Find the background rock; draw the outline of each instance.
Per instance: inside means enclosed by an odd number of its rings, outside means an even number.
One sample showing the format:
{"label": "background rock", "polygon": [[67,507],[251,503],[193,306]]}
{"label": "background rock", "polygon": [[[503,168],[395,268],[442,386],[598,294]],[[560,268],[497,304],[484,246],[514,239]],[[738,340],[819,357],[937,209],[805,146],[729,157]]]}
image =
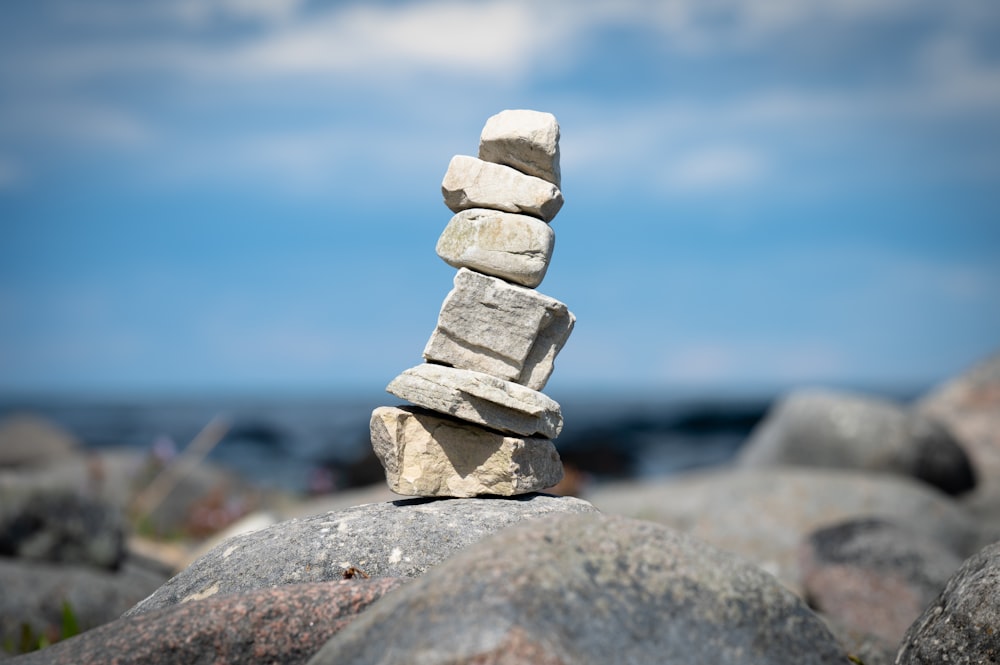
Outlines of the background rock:
{"label": "background rock", "polygon": [[0,467],[41,466],[70,457],[78,451],[79,443],[74,436],[54,423],[30,414],[25,413],[7,416],[0,423]]}
{"label": "background rock", "polygon": [[15,660],[18,665],[44,664],[67,665],[141,664],[146,665],[186,663],[279,663],[290,665],[304,662],[357,614],[383,595],[401,586],[404,581],[395,577],[376,580],[355,580],[286,586],[246,593],[221,596],[119,620]]}
{"label": "background rock", "polygon": [[943,589],[948,579],[961,565],[963,559],[932,540],[882,519],[862,519],[845,522],[820,529],[810,534],[800,549],[800,562],[805,597],[811,606],[852,632],[870,634],[897,648],[906,630]]}
{"label": "background rock", "polygon": [[858,469],[870,471],[895,473],[919,478],[951,494],[963,493],[975,486],[975,477],[969,459],[945,426],[921,413],[908,410],[897,404],[881,398],[823,390],[804,390],[790,394],[776,404],[752,433],[739,455],[739,464],[750,467],[795,465]]}
{"label": "background rock", "polygon": [[459,554],[369,609],[309,661],[311,665],[383,663],[449,664],[470,663],[658,663],[775,664],[846,663],[846,658],[819,618],[767,574],[733,556],[684,535],[652,523],[602,515],[577,515],[546,519],[519,525],[501,532]]}
{"label": "background rock", "polygon": [[9,640],[17,644],[23,624],[28,625],[36,635],[46,635],[50,640],[58,637],[63,622],[63,602],[68,604],[83,631],[115,620],[125,611],[157,588],[166,580],[166,576],[133,565],[127,560],[117,572],[76,565],[39,563],[0,558],[0,644]]}
{"label": "background rock", "polygon": [[948,582],[944,590],[907,631],[896,659],[897,665],[936,665],[947,662],[957,665],[980,665],[1000,663],[1000,556],[1000,541],[985,548],[963,563],[959,570]]}
{"label": "background rock", "polygon": [[288,521],[225,541],[181,572],[128,612],[131,616],[175,604],[223,593],[242,592],[279,585],[336,580],[349,568],[356,567],[372,577],[414,577],[487,535],[512,524],[551,513],[595,512],[593,505],[579,499],[534,494],[510,498],[446,499],[417,499],[358,506],[339,511]]}
{"label": "background rock", "polygon": [[709,470],[663,481],[605,486],[585,495],[602,512],[646,519],[677,528],[724,549],[742,555],[782,579],[793,591],[802,589],[796,553],[802,540],[814,530],[852,518],[881,517],[898,523],[936,540],[964,557],[982,545],[981,529],[954,500],[924,483],[898,476],[850,471],[801,468],[774,468],[766,469]]}

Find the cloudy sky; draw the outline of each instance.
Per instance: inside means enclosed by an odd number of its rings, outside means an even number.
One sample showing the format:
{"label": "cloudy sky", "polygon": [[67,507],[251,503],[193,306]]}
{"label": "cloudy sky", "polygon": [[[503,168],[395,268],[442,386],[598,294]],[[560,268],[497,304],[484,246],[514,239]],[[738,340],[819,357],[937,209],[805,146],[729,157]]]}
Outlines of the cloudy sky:
{"label": "cloudy sky", "polygon": [[910,387],[932,384],[1000,347],[1000,10],[995,0],[630,0],[311,2],[304,0],[41,0],[0,7],[0,393],[317,392],[380,387],[418,361],[455,272],[436,257],[433,246],[451,215],[441,200],[440,181],[453,154],[476,154],[478,136],[487,117],[509,107],[553,112],[561,123],[564,207],[553,223],[557,239],[554,261],[539,290],[568,304],[579,320],[546,393],[622,388],[771,389],[816,382]]}

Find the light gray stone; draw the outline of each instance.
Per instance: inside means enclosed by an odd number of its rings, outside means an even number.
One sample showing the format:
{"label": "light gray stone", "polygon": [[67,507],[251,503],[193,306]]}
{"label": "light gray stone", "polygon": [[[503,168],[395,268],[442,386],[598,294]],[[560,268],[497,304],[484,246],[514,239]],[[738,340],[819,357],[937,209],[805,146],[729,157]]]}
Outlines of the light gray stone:
{"label": "light gray stone", "polygon": [[848,665],[847,657],[820,619],[800,600],[751,564],[678,532],[647,522],[597,514],[556,516],[512,527],[489,537],[373,605],[327,643],[310,661],[308,665],[354,664],[468,665],[530,663],[553,665],[699,663],[723,665]]}
{"label": "light gray stone", "polygon": [[964,492],[975,486],[975,478],[968,457],[943,424],[892,401],[874,396],[839,391],[810,389],[795,391],[778,401],[752,433],[739,455],[741,465],[755,467],[781,465],[814,466],[861,469],[916,477],[954,495]]}
{"label": "light gray stone", "polygon": [[554,446],[549,439],[512,437],[417,408],[378,407],[373,412],[371,420],[371,439],[374,450],[386,470],[386,479],[391,490],[401,495],[468,497],[487,494],[508,496],[538,491],[556,485],[562,479],[562,464]]}
{"label": "light gray stone", "polygon": [[961,567],[949,580],[945,588],[908,629],[896,658],[896,665],[935,665],[942,663],[961,665],[990,665],[1000,662],[1000,546],[999,542],[988,546],[964,562]]}
{"label": "light gray stone", "polygon": [[444,499],[411,499],[365,505],[278,523],[271,527],[229,539],[190,565],[125,614],[130,616],[181,603],[228,593],[237,593],[283,585],[342,579],[346,570],[355,567],[371,577],[415,577],[491,533],[515,523],[555,513],[596,512],[588,502],[574,498],[534,494],[508,498]]}
{"label": "light gray stone", "polygon": [[538,434],[554,440],[561,431],[563,422],[560,407],[554,400],[539,392],[518,384],[476,371],[425,363],[402,372],[387,387],[387,391],[418,406],[502,431],[528,436]]}
{"label": "light gray stone", "polygon": [[479,158],[488,161],[508,165],[520,171],[546,180],[560,187],[560,152],[559,148],[560,128],[554,115],[545,112],[522,110],[505,110],[489,118],[486,123],[480,137]]}
{"label": "light gray stone", "polygon": [[563,198],[558,186],[534,176],[527,175],[510,167],[481,160],[470,156],[458,155],[453,157],[442,182],[442,191],[446,205],[454,212],[472,208],[484,208],[536,216],[547,222],[553,219],[563,204]]}
{"label": "light gray stone", "polygon": [[428,361],[480,372],[523,385],[535,390],[542,390],[552,372],[554,360],[572,331],[576,319],[563,303],[525,287],[511,284],[501,279],[462,268],[455,275],[453,288],[443,303],[436,327],[424,349],[423,356]]}
{"label": "light gray stone", "polygon": [[454,268],[464,267],[532,288],[537,287],[545,276],[554,249],[555,234],[549,225],[534,217],[480,208],[473,208],[458,213],[451,219],[439,239],[436,248],[437,255]]}

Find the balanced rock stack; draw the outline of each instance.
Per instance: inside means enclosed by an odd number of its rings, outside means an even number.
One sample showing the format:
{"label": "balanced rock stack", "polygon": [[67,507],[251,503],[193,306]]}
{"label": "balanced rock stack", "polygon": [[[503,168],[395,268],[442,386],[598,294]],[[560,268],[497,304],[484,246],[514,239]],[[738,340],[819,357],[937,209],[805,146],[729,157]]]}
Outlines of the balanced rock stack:
{"label": "balanced rock stack", "polygon": [[508,110],[490,117],[481,134],[478,158],[459,155],[452,158],[441,186],[445,203],[455,213],[436,244],[437,255],[459,271],[441,309],[437,325],[423,351],[424,363],[403,372],[389,384],[386,391],[416,406],[375,408],[371,420],[371,440],[392,491],[403,495],[469,497],[487,494],[508,496],[542,490],[562,479],[562,463],[552,442],[562,430],[560,405],[540,392],[552,372],[554,360],[573,329],[575,318],[564,304],[535,290],[545,276],[554,246],[554,234],[549,224],[561,207],[558,122],[552,114],[526,110]]}

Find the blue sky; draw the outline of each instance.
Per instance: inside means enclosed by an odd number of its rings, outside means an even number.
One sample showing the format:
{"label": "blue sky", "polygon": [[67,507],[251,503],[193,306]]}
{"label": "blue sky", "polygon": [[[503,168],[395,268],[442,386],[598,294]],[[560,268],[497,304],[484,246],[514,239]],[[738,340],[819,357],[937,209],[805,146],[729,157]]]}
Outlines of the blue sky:
{"label": "blue sky", "polygon": [[312,2],[301,0],[39,0],[0,8],[0,392],[125,393],[246,392],[269,393],[377,389],[418,361],[455,272],[436,257],[433,246],[451,215],[440,199],[440,181],[453,154],[476,154],[479,133],[487,117],[509,107],[553,112],[561,123],[564,208],[553,222],[557,249],[541,291],[567,303],[579,320],[545,392],[633,388],[772,389],[819,383],[913,387],[937,382],[1000,347],[1000,5],[992,0],[631,0]]}

